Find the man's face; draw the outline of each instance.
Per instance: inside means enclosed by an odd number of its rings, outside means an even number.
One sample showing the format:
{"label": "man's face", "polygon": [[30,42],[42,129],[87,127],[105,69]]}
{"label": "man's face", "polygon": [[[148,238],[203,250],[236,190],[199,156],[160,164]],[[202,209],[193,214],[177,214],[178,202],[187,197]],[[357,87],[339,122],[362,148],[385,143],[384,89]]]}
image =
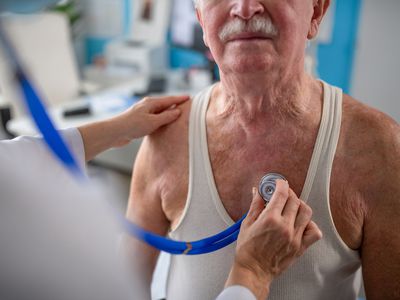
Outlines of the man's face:
{"label": "man's face", "polygon": [[299,65],[303,63],[305,46],[307,39],[310,35],[310,30],[315,12],[314,5],[319,1],[315,0],[200,0],[200,5],[197,10],[198,16],[203,28],[205,43],[209,46],[216,61],[223,72],[234,72],[241,73],[273,70],[275,68],[281,69],[294,64]]}

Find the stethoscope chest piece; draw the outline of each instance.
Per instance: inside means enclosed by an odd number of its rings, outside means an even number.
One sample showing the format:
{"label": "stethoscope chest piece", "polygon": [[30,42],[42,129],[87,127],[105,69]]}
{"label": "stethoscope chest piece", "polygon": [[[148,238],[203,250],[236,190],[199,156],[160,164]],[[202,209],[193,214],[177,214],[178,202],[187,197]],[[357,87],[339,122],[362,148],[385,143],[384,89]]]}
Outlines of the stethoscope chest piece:
{"label": "stethoscope chest piece", "polygon": [[286,182],[286,178],[284,176],[277,173],[269,173],[262,178],[259,184],[259,193],[266,203],[267,204],[269,203],[275,191],[276,187],[276,180],[281,179],[285,180]]}

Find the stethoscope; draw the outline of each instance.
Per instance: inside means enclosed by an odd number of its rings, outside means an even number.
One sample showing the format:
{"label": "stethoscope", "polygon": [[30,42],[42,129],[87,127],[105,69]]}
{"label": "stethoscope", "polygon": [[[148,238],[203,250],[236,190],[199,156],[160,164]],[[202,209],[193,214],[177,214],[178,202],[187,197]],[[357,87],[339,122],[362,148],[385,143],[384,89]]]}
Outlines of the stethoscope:
{"label": "stethoscope", "polygon": [[[223,231],[213,236],[201,240],[190,242],[184,242],[176,241],[159,236],[146,231],[124,218],[122,222],[125,228],[129,233],[156,248],[165,252],[172,254],[197,255],[213,252],[225,247],[236,241],[239,234],[241,225],[247,214],[245,214],[240,220],[230,227]],[[259,193],[264,200],[266,205],[269,203],[276,189],[276,180],[281,179],[286,180],[285,177],[277,173],[269,173],[262,178],[259,184]]]}
{"label": "stethoscope", "polygon": [[[15,80],[19,87],[23,96],[23,101],[34,122],[38,129],[42,134],[44,140],[51,151],[72,175],[80,181],[85,181],[87,178],[79,164],[62,137],[56,129],[38,93],[26,74],[15,53],[12,46],[4,32],[0,23],[0,42],[3,44],[6,54],[9,58],[11,67],[15,76]],[[154,247],[165,252],[176,255],[198,255],[213,252],[225,247],[236,241],[239,234],[241,225],[247,214],[245,214],[239,221],[225,230],[215,235],[200,240],[189,242],[176,241],[149,232],[121,216],[118,217],[126,232]],[[259,193],[267,205],[270,200],[276,188],[276,179],[282,179],[287,180],[283,176],[277,173],[269,173],[262,178],[259,184]]]}

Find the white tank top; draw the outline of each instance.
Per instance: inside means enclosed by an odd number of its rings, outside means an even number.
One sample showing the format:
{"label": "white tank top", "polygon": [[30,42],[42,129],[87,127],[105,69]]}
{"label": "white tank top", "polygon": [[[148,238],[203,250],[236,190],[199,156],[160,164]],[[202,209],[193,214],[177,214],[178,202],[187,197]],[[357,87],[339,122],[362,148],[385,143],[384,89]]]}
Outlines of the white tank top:
{"label": "white tank top", "polygon": [[[301,196],[313,209],[313,219],[323,232],[323,239],[314,245],[292,266],[272,283],[269,300],[288,300],[293,299],[316,300],[351,300],[356,299],[360,286],[361,278],[359,253],[347,247],[338,234],[334,225],[329,204],[329,190],[332,165],[340,132],[342,112],[342,91],[323,82],[324,88],[324,99],[322,119],[313,154]],[[189,133],[189,186],[186,204],[182,217],[178,225],[169,235],[174,239],[188,241],[200,239],[218,233],[234,223],[225,209],[219,197],[213,175],[209,157],[206,133],[206,113],[212,90],[211,87],[196,96],[193,100],[190,118]],[[235,243],[217,252],[200,256],[172,256],[170,264],[167,285],[167,300],[200,300],[215,299],[222,290],[233,261]]]}

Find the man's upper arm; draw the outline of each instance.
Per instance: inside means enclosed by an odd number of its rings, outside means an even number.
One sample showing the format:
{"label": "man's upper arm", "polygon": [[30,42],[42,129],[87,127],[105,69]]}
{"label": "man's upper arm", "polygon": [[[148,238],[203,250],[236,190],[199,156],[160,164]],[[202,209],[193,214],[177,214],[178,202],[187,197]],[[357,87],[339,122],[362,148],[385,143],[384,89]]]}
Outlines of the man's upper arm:
{"label": "man's upper arm", "polygon": [[400,236],[399,232],[400,224],[400,127],[392,122],[387,122],[385,130],[382,132],[382,136],[378,138],[377,149],[376,154],[380,157],[375,172],[376,176],[371,176],[372,181],[368,180],[368,185],[364,190],[365,197],[367,200],[367,213],[365,217],[363,240],[361,252],[363,273],[365,287],[367,299],[377,300],[384,299],[388,300],[395,299],[400,299]]}
{"label": "man's upper arm", "polygon": [[162,174],[163,156],[158,149],[157,144],[153,137],[147,137],[144,140],[138,153],[133,171],[129,201],[127,212],[127,217],[139,225],[158,234],[166,235],[169,224],[162,209],[160,194],[160,188],[159,181]]}
{"label": "man's upper arm", "polygon": [[[162,209],[158,182],[159,181],[163,160],[161,153],[158,152],[157,142],[154,137],[147,137],[144,140],[137,156],[132,177],[131,188],[127,212],[127,218],[136,224],[154,233],[161,235],[166,235],[169,227],[169,223]],[[133,259],[132,263],[137,267],[139,267],[141,272],[144,272],[149,282],[155,266],[159,251],[143,243],[131,238],[128,245],[129,256]]]}

